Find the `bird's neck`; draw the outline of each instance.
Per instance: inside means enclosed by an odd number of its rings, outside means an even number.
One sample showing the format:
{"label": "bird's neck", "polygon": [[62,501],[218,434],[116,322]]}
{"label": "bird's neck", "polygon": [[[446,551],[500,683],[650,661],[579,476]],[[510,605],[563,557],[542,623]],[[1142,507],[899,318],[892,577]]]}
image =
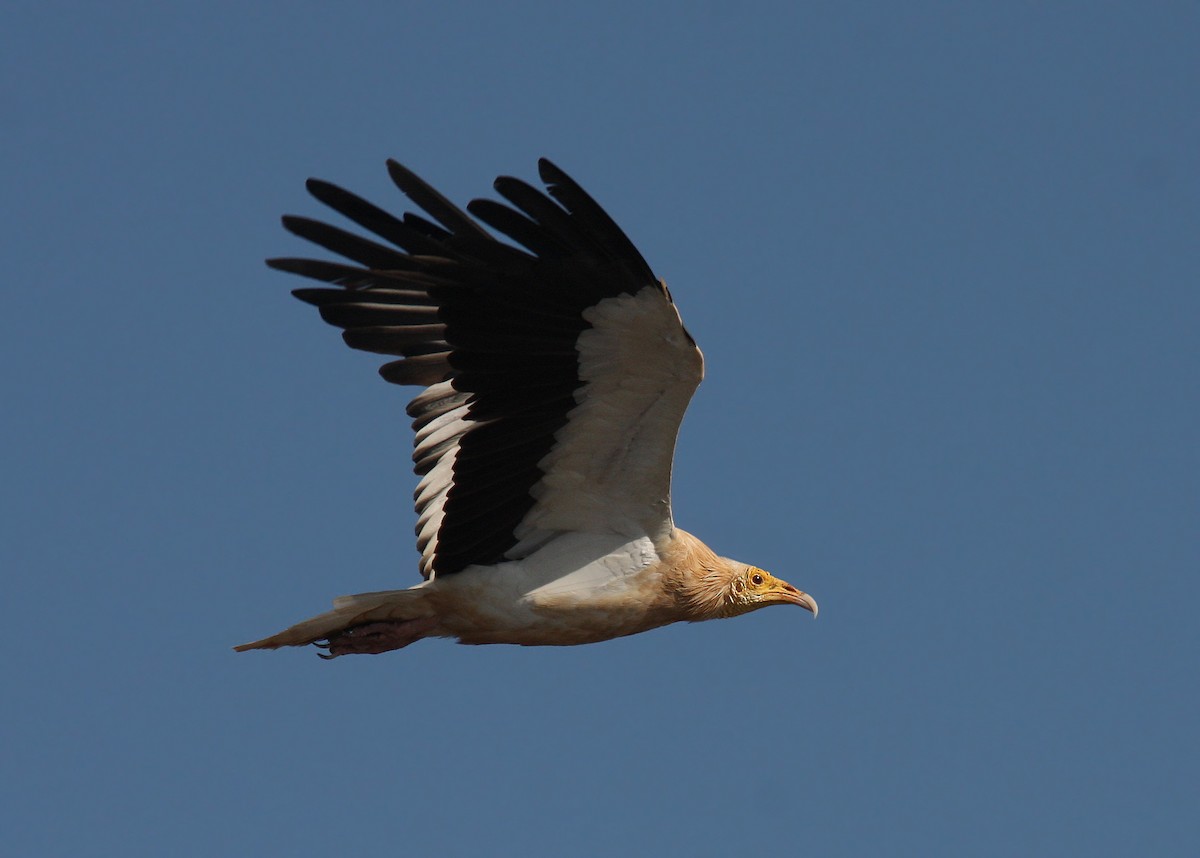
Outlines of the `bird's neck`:
{"label": "bird's neck", "polygon": [[683,530],[676,529],[673,538],[661,555],[664,562],[663,573],[664,586],[673,594],[684,621],[701,621],[730,615],[729,584],[733,573],[728,560],[719,556],[700,540]]}

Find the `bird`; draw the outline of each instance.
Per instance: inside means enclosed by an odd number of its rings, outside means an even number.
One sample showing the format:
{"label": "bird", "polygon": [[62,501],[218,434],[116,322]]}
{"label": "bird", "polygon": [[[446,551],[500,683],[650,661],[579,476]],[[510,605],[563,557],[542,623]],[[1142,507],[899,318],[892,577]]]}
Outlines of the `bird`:
{"label": "bird", "polygon": [[343,259],[268,258],[269,267],[321,283],[292,291],[338,329],[349,347],[391,357],[378,371],[387,382],[422,388],[406,407],[414,433],[416,536],[422,582],[410,588],[340,596],[331,609],[236,651],[315,645],[323,658],[392,651],[426,638],[452,638],[461,643],[563,646],[601,642],[679,622],[733,617],[773,605],[794,605],[818,614],[813,597],[758,567],[723,557],[673,522],[670,488],[674,450],[683,415],[705,371],[702,354],[683,324],[670,292],[616,222],[564,171],[543,157],[537,166],[543,189],[506,175],[492,184],[502,201],[476,198],[462,210],[398,161],[386,161],[391,182],[421,211],[396,216],[333,183],[309,178],[308,193],[372,237],[305,217],[285,215],[284,229]]}

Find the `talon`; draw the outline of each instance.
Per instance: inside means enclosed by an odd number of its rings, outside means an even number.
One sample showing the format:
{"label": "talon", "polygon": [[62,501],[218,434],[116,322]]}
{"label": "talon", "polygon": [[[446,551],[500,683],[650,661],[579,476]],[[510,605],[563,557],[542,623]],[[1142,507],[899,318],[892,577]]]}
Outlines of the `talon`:
{"label": "talon", "polygon": [[432,616],[409,620],[389,620],[364,623],[339,631],[326,638],[312,642],[320,649],[329,649],[328,654],[318,653],[323,660],[349,654],[376,654],[404,647],[418,640],[437,627],[438,620]]}

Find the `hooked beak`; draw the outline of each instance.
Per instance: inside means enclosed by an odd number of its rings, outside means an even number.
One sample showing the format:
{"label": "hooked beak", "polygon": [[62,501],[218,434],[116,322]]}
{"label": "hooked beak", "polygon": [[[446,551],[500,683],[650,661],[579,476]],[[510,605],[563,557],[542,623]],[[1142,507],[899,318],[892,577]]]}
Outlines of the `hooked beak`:
{"label": "hooked beak", "polygon": [[783,600],[788,603],[797,605],[811,612],[815,618],[818,614],[818,606],[816,602],[812,597],[789,584],[785,584],[780,592]]}

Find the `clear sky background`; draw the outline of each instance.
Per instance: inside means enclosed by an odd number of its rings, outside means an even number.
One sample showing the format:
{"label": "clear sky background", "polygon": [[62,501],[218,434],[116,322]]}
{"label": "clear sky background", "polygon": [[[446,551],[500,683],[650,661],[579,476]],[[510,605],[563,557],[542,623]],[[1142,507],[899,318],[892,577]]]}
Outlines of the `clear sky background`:
{"label": "clear sky background", "polygon": [[[659,855],[1200,855],[1198,604],[1200,595],[1200,11],[1195,3],[442,3],[6,3],[0,17],[2,228],[0,566],[4,579],[0,812],[6,856]],[[488,193],[497,173],[535,179],[537,156],[551,156],[606,206],[672,288],[709,369],[684,425],[675,475],[676,520],[722,552],[767,568],[816,595],[822,616],[781,609],[576,649],[470,648],[434,640],[391,655],[321,662],[311,650],[237,655],[229,648],[324,609],[335,594],[416,584],[406,392],[378,379],[375,358],[350,351],[261,259],[308,251],[277,224],[280,213],[324,215],[302,184],[319,175],[396,209],[406,203],[386,180],[384,158],[399,157],[460,203]]]}

